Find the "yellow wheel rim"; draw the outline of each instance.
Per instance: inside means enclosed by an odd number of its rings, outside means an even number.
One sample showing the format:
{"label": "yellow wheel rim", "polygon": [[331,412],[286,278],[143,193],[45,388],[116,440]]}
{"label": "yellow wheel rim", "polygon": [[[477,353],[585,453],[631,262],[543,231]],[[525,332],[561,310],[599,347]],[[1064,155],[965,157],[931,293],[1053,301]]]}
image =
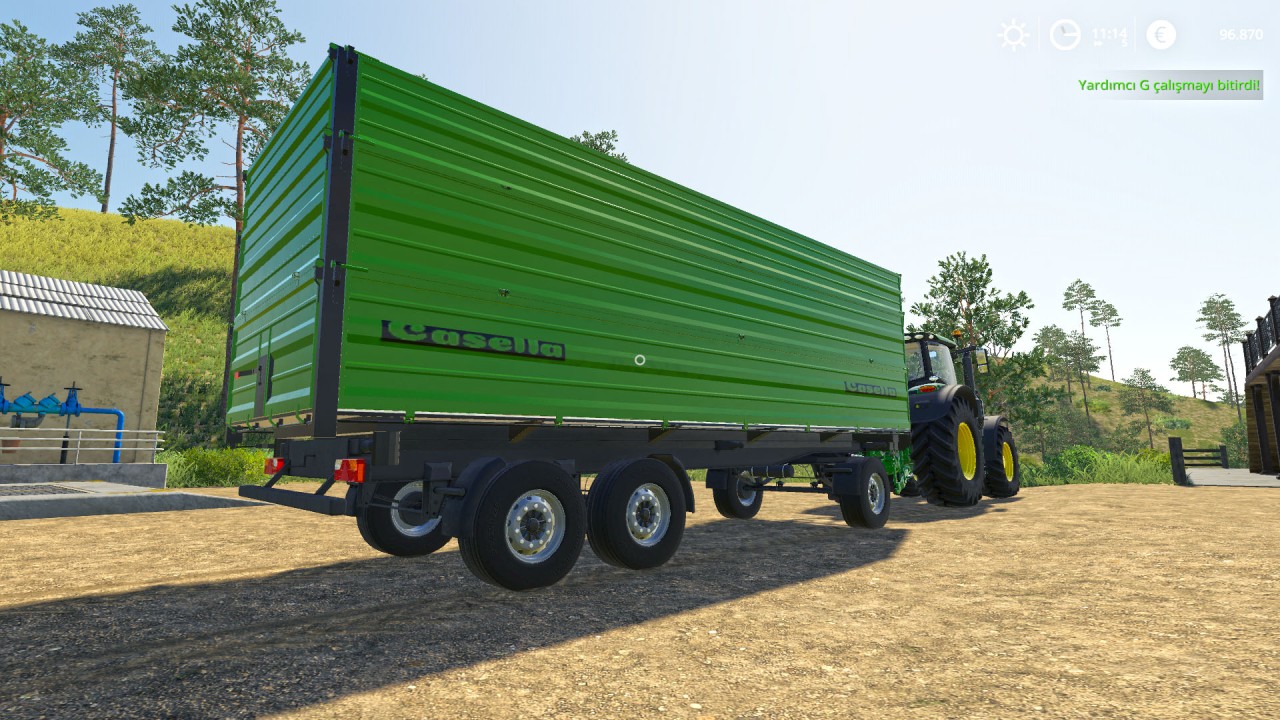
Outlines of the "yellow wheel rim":
{"label": "yellow wheel rim", "polygon": [[957,429],[957,449],[961,470],[966,480],[971,480],[975,477],[977,468],[977,453],[973,435],[968,423],[961,421]]}
{"label": "yellow wheel rim", "polygon": [[1015,467],[1012,449],[1008,442],[1002,443],[1002,454],[1004,473],[1007,480],[1013,480],[1015,473]]}

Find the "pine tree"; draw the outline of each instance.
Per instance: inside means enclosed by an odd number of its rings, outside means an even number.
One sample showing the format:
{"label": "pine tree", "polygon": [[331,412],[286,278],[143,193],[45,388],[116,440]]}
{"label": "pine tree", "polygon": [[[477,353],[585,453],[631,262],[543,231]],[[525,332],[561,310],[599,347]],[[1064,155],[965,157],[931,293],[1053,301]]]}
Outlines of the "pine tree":
{"label": "pine tree", "polygon": [[1244,421],[1235,373],[1233,354],[1231,349],[1243,339],[1244,322],[1231,300],[1221,293],[1217,293],[1206,299],[1202,304],[1198,321],[1206,331],[1203,337],[1206,341],[1215,342],[1221,347],[1223,354],[1223,366],[1228,386],[1229,401],[1236,407],[1239,421]]}
{"label": "pine tree", "polygon": [[1104,327],[1111,380],[1116,382],[1111,339],[1109,332],[1111,328],[1120,326],[1122,319],[1115,308],[1111,303],[1098,299],[1089,306],[1091,326],[1096,327],[1100,326]]}
{"label": "pine tree", "polygon": [[128,83],[157,61],[161,55],[155,43],[148,37],[153,28],[142,23],[137,9],[132,3],[108,7],[100,7],[78,14],[78,23],[83,29],[69,42],[61,48],[62,56],[86,71],[90,80],[96,85],[109,81],[108,96],[95,102],[85,120],[92,125],[105,122],[110,126],[106,165],[101,193],[101,213],[108,213],[121,107],[122,92]]}
{"label": "pine tree", "polygon": [[56,47],[32,33],[21,22],[0,23],[0,226],[14,218],[47,219],[57,216],[52,194],[65,191],[73,196],[96,195],[102,178],[86,164],[70,160],[65,154],[69,146],[59,132],[64,123],[85,118],[93,102],[93,88],[86,71],[60,57]]}
{"label": "pine tree", "polygon": [[603,131],[596,133],[592,133],[584,130],[581,135],[569,136],[571,140],[622,161],[630,163],[624,152],[617,151],[618,133],[614,130]]}
{"label": "pine tree", "polygon": [[1142,368],[1136,368],[1130,377],[1126,379],[1118,394],[1124,415],[1142,414],[1149,441],[1149,448],[1154,450],[1154,434],[1151,416],[1152,412],[1173,412],[1173,403],[1167,389],[1157,383],[1149,370]]}

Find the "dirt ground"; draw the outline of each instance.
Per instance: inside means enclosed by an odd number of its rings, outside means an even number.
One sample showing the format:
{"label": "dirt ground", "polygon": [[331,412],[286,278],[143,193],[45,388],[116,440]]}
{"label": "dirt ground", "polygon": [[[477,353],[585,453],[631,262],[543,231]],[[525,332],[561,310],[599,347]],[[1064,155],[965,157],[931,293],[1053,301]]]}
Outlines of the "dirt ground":
{"label": "dirt ground", "polygon": [[702,489],[681,550],[665,568],[639,574],[604,565],[586,549],[574,572],[554,588],[518,595],[484,585],[467,573],[453,545],[426,559],[381,557],[363,544],[352,521],[272,506],[0,523],[0,718],[124,717],[451,718],[581,717],[620,718],[996,717],[1229,718],[1276,717],[1280,640],[1280,490],[1091,485],[1028,489],[1017,498],[954,511],[895,497],[890,524],[880,532],[848,529],[826,497],[773,493],[756,521],[723,521]]}

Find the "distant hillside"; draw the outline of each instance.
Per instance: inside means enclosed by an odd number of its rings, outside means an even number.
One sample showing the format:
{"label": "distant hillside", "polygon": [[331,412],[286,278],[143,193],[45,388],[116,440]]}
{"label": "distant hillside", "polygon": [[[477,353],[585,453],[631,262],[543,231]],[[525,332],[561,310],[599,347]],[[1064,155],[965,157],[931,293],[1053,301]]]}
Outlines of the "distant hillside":
{"label": "distant hillside", "polygon": [[[1156,449],[1168,450],[1167,439],[1171,436],[1182,437],[1186,447],[1215,447],[1221,442],[1220,435],[1221,430],[1238,422],[1236,410],[1228,404],[1202,400],[1173,394],[1174,412],[1170,414],[1160,414],[1155,437]],[[1092,376],[1088,394],[1093,419],[1105,433],[1112,433],[1120,426],[1137,419],[1137,415],[1124,416],[1117,392],[1123,384]],[[1074,405],[1083,411],[1083,402],[1079,386],[1073,382]],[[1176,427],[1178,420],[1190,422],[1189,428],[1166,427],[1166,420]],[[1146,436],[1144,431],[1143,440],[1145,445]],[[1059,380],[1053,385],[1062,385]]]}
{"label": "distant hillside", "polygon": [[159,416],[161,429],[169,431],[168,444],[173,447],[199,443],[221,436],[222,425],[216,414],[223,367],[226,313],[231,294],[230,279],[235,233],[226,227],[194,227],[172,220],[142,221],[130,227],[119,215],[62,208],[59,220],[37,223],[21,221],[0,228],[0,267],[9,270],[134,289],[144,292],[170,329],[166,344]]}

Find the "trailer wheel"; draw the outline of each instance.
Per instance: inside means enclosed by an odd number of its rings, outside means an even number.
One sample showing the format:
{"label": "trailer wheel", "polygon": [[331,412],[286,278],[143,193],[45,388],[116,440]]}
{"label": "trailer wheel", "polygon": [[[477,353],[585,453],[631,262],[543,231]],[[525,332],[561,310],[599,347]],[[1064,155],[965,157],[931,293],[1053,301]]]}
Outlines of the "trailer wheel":
{"label": "trailer wheel", "polygon": [[995,498],[1007,498],[1017,495],[1020,489],[1020,460],[1012,432],[1007,426],[998,425],[991,434],[987,449],[987,459],[984,482],[986,495]]}
{"label": "trailer wheel", "polygon": [[884,526],[889,515],[890,497],[890,484],[887,478],[887,473],[880,461],[868,457],[865,462],[857,463],[853,468],[854,475],[852,486],[853,492],[837,496],[843,520],[850,526],[877,529]]}
{"label": "trailer wheel", "polygon": [[754,517],[759,511],[762,505],[763,491],[747,486],[755,481],[748,472],[742,472],[733,477],[730,488],[712,489],[713,499],[717,509],[723,517],[734,519],[749,519]]}
{"label": "trailer wheel", "polygon": [[429,554],[443,547],[451,538],[442,532],[440,516],[427,519],[421,511],[424,485],[421,480],[392,486],[395,491],[391,504],[398,505],[397,509],[366,506],[357,515],[357,525],[364,540],[375,549],[388,554],[406,557],[419,556]]}
{"label": "trailer wheel", "polygon": [[462,520],[470,532],[459,534],[460,553],[469,569],[482,580],[512,590],[527,590],[552,585],[564,577],[572,568],[582,549],[585,532],[585,510],[578,482],[559,466],[548,462],[526,461],[509,466],[469,491],[480,493],[473,512]]}
{"label": "trailer wheel", "polygon": [[951,400],[949,410],[941,417],[931,422],[912,424],[912,457],[917,481],[921,494],[932,504],[952,506],[972,506],[980,501],[983,493],[984,459],[981,426],[974,410],[969,403],[962,400]]}
{"label": "trailer wheel", "polygon": [[599,473],[591,486],[586,499],[588,536],[592,549],[603,561],[616,566],[634,569],[648,569],[663,565],[676,553],[683,535],[686,510],[683,489],[674,473],[666,464],[656,459],[644,458],[612,463]]}

